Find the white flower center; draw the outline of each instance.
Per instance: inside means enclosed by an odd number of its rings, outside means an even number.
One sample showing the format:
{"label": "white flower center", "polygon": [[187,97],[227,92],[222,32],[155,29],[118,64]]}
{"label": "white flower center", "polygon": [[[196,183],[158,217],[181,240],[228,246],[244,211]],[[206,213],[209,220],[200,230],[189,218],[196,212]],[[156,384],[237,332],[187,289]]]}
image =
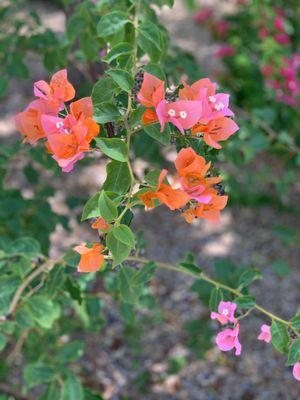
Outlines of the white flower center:
{"label": "white flower center", "polygon": [[215,103],[216,102],[216,98],[213,96],[209,96],[209,100],[211,103]]}
{"label": "white flower center", "polygon": [[215,109],[218,111],[224,109],[225,106],[224,105],[221,101],[220,103],[219,103],[215,105]]}
{"label": "white flower center", "polygon": [[56,127],[59,128],[60,128],[64,125],[63,122],[60,121],[56,123]]}
{"label": "white flower center", "polygon": [[229,313],[230,312],[226,309],[225,308],[222,312],[223,315],[227,316]]}
{"label": "white flower center", "polygon": [[176,113],[174,109],[170,109],[168,112],[168,115],[171,117],[175,117]]}
{"label": "white flower center", "polygon": [[184,111],[180,111],[180,113],[179,113],[181,118],[184,119],[188,118],[187,117],[187,113]]}

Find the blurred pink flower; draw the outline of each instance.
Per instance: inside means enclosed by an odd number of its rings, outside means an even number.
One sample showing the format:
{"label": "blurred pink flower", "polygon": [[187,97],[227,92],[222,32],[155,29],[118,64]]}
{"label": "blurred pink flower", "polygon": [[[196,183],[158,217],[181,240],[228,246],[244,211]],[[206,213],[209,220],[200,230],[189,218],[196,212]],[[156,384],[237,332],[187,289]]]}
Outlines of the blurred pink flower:
{"label": "blurred pink flower", "polygon": [[294,365],[293,370],[293,375],[296,380],[300,381],[300,362],[298,362]]}
{"label": "blurred pink flower", "polygon": [[274,40],[278,43],[284,45],[288,45],[290,43],[290,39],[288,35],[285,33],[281,33],[274,35]]}
{"label": "blurred pink flower", "polygon": [[238,337],[239,331],[239,324],[237,324],[234,329],[228,328],[218,334],[216,338],[216,343],[220,350],[223,351],[229,351],[235,348],[235,355],[240,355],[242,351],[242,347]]}
{"label": "blurred pink flower", "polygon": [[258,340],[265,341],[267,343],[269,343],[270,342],[272,338],[271,334],[270,327],[269,325],[263,324],[261,327],[261,332],[258,337]]}
{"label": "blurred pink flower", "polygon": [[198,11],[195,15],[194,18],[197,23],[201,23],[205,22],[210,19],[213,18],[214,14],[214,12],[213,8],[209,7],[204,7]]}
{"label": "blurred pink flower", "polygon": [[233,56],[234,55],[236,51],[234,47],[226,44],[222,45],[221,45],[215,53],[215,56],[220,58]]}

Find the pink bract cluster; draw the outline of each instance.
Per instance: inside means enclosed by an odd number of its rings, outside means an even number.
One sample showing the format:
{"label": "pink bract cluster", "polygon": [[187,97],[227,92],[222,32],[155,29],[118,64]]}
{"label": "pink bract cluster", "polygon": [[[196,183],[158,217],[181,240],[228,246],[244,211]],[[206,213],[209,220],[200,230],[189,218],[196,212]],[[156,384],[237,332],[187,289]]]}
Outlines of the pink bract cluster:
{"label": "pink bract cluster", "polygon": [[[216,337],[215,341],[219,349],[224,352],[229,351],[235,349],[235,355],[240,355],[242,351],[242,346],[239,340],[240,325],[237,318],[235,314],[237,308],[237,304],[233,302],[227,301],[228,302],[221,301],[218,306],[218,312],[211,312],[211,319],[216,320],[223,326],[226,326],[225,329],[218,333]],[[270,343],[272,339],[271,328],[269,325],[264,324],[260,327],[261,331],[257,338],[258,340]],[[293,367],[293,374],[294,378],[300,381],[300,362],[297,362]]]}
{"label": "pink bract cluster", "polygon": [[178,100],[170,102],[166,100],[165,82],[145,71],[142,85],[137,97],[139,101],[146,109],[142,117],[142,121],[145,125],[150,123],[159,122],[161,126],[161,131],[164,130],[166,123],[170,123],[177,127],[183,135],[185,130],[191,130],[192,135],[198,137],[202,137],[206,144],[217,149],[221,149],[220,141],[224,141],[239,129],[237,125],[231,118],[234,114],[229,107],[229,94],[223,93],[217,93],[217,85],[208,78],[201,79],[190,86],[183,80],[183,88],[179,89]]}
{"label": "pink bract cluster", "polygon": [[71,101],[75,95],[75,89],[68,80],[66,70],[61,70],[54,74],[49,84],[44,81],[35,82],[34,87],[34,95],[38,98],[30,103],[23,112],[18,113],[15,118],[16,126],[19,131],[25,136],[23,141],[28,141],[32,146],[42,139],[46,148],[61,168],[63,172],[70,172],[73,168],[75,163],[84,157],[84,153],[90,151],[90,143],[94,137],[98,135],[100,131],[99,125],[93,119],[93,109],[92,102],[90,97],[86,97],[71,103],[68,110],[65,103]]}

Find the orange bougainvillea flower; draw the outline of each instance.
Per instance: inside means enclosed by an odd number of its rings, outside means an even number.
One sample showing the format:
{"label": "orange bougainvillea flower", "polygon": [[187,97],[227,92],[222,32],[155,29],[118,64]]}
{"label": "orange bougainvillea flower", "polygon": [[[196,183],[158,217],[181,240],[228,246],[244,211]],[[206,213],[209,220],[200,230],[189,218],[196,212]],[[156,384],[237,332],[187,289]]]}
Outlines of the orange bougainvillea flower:
{"label": "orange bougainvillea flower", "polygon": [[[197,198],[197,193],[200,194],[208,187],[221,181],[220,177],[208,177],[206,176],[210,168],[211,164],[209,161],[207,164],[205,159],[197,154],[192,148],[186,148],[180,150],[175,161],[175,165],[178,174],[181,179],[181,184],[186,191],[196,200],[207,202],[203,199],[201,200]],[[192,196],[196,189],[200,189],[195,192],[196,197]]]}
{"label": "orange bougainvillea flower", "polygon": [[138,99],[142,105],[148,108],[155,107],[164,97],[165,93],[164,82],[155,76],[149,73],[145,72],[142,85],[140,90],[137,96]]}
{"label": "orange bougainvillea flower", "polygon": [[203,218],[208,220],[213,223],[219,222],[220,216],[220,211],[225,208],[228,200],[228,196],[223,195],[223,196],[218,195],[215,189],[211,188],[209,190],[211,197],[210,203],[206,204],[198,203],[197,205],[190,208],[183,213],[186,221],[190,223],[196,218]]}
{"label": "orange bougainvillea flower", "polygon": [[91,249],[84,244],[74,247],[74,250],[81,255],[80,261],[77,268],[78,272],[84,272],[82,273],[93,272],[99,270],[102,265],[104,261],[104,256],[101,252],[104,250],[104,246],[98,243],[94,243]]}
{"label": "orange bougainvillea flower", "polygon": [[41,123],[41,115],[56,115],[58,111],[57,107],[49,104],[47,101],[41,99],[32,101],[24,111],[19,113],[15,116],[15,120],[16,128],[25,136],[24,141],[28,141],[32,145],[36,143],[40,139],[44,138],[46,135]]}
{"label": "orange bougainvillea flower", "polygon": [[48,150],[53,156],[64,172],[70,172],[76,162],[84,157],[84,152],[90,151],[90,143],[93,138],[99,134],[100,130],[99,125],[92,119],[93,111],[92,103],[90,98],[84,98],[70,104],[70,113],[64,119],[57,116],[42,115],[41,119],[42,127],[47,136],[47,146]]}
{"label": "orange bougainvillea flower", "polygon": [[165,93],[165,87],[164,82],[155,76],[146,72],[145,71],[142,85],[137,97],[139,101],[143,106],[147,107],[147,109],[142,116],[142,120],[143,124],[147,124],[152,123],[158,121],[158,118],[155,110],[154,109],[158,103],[164,99]]}
{"label": "orange bougainvillea flower", "polygon": [[172,210],[178,209],[183,207],[187,204],[191,197],[184,191],[180,189],[175,189],[170,185],[164,182],[168,171],[164,169],[161,172],[158,181],[157,191],[150,191],[140,195],[139,197],[148,208],[155,206],[154,199],[158,199],[162,203],[164,204]]}
{"label": "orange bougainvillea flower", "polygon": [[226,140],[239,129],[238,125],[231,119],[226,117],[216,119],[212,120],[206,125],[199,124],[195,125],[192,130],[192,135],[203,134],[203,138],[206,144],[217,149],[221,149],[223,147],[219,143],[219,141],[224,141]]}
{"label": "orange bougainvillea flower", "polygon": [[92,223],[91,227],[94,229],[104,230],[108,230],[110,226],[109,225],[102,217],[100,217]]}
{"label": "orange bougainvillea flower", "polygon": [[66,102],[72,100],[75,95],[75,90],[71,83],[67,80],[67,70],[63,69],[55,73],[52,78],[49,84],[43,80],[38,81],[34,83],[34,94],[38,97],[49,101],[49,103],[61,105],[62,102]]}
{"label": "orange bougainvillea flower", "polygon": [[182,100],[201,100],[202,98],[201,93],[205,93],[206,96],[210,96],[214,95],[217,89],[217,84],[213,82],[209,79],[208,78],[204,78],[197,81],[190,86],[184,80],[183,83],[182,81],[184,88],[179,90],[179,99]]}

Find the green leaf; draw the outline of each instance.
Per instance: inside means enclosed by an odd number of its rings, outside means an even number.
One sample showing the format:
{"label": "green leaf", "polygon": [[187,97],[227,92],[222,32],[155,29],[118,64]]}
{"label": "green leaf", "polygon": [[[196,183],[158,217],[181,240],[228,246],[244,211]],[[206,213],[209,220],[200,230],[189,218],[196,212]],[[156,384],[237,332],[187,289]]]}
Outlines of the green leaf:
{"label": "green leaf", "polygon": [[145,284],[150,281],[150,280],[154,274],[156,269],[156,266],[154,262],[150,261],[149,263],[145,264],[142,268],[137,271],[133,277],[133,283],[138,285],[143,284]]}
{"label": "green leaf", "polygon": [[141,295],[141,293],[143,286],[144,285],[136,283],[132,280],[136,272],[129,267],[123,266],[125,267],[122,267],[119,273],[119,287],[121,299],[126,303],[130,304],[134,304],[138,302],[138,300]]}
{"label": "green leaf", "polygon": [[223,293],[221,289],[219,288],[213,288],[211,291],[209,303],[210,310],[213,311],[217,311],[219,303],[223,300]]}
{"label": "green leaf", "polygon": [[154,170],[147,173],[144,178],[146,182],[147,183],[152,186],[155,187],[157,187],[158,183],[158,179],[161,172],[162,171],[156,170]]}
{"label": "green leaf", "polygon": [[294,328],[295,328],[300,330],[300,314],[298,314],[294,316],[290,321]]}
{"label": "green leaf", "polygon": [[275,348],[281,353],[287,353],[287,351],[290,341],[286,325],[280,322],[273,320],[272,322],[271,329],[272,343]]}
{"label": "green leaf", "polygon": [[132,88],[134,84],[134,80],[132,76],[126,71],[121,69],[111,69],[107,71],[107,72],[122,90],[129,92]]}
{"label": "green leaf", "polygon": [[30,298],[27,302],[28,308],[34,319],[42,328],[49,329],[51,328],[55,320],[59,318],[60,314],[60,307],[58,303],[54,303],[50,300],[48,300],[45,296],[37,295]]}
{"label": "green leaf", "polygon": [[99,198],[99,207],[101,215],[105,220],[105,221],[110,222],[114,220],[118,215],[118,211],[116,206],[112,200],[106,195],[105,191],[102,191]]}
{"label": "green leaf", "polygon": [[86,220],[86,219],[99,217],[101,215],[99,207],[99,201],[100,193],[102,192],[98,192],[88,200],[83,209],[81,220],[82,221]]}
{"label": "green leaf", "polygon": [[7,338],[6,335],[4,335],[1,331],[0,333],[0,353],[5,347],[7,342]]}
{"label": "green leaf", "polygon": [[157,26],[153,23],[149,21],[141,23],[138,29],[138,44],[141,49],[150,56],[151,61],[156,62],[159,60],[162,54],[161,41],[161,35],[159,30]]}
{"label": "green leaf", "polygon": [[244,295],[246,296],[240,296],[235,298],[234,301],[237,305],[238,307],[248,309],[246,308],[251,308],[255,306],[255,299],[254,297],[249,295]]}
{"label": "green leaf", "polygon": [[38,363],[29,364],[25,367],[24,374],[24,378],[26,385],[27,388],[29,389],[36,386],[41,385],[39,384],[49,383],[55,379],[56,377],[56,372],[54,368],[46,364],[40,362],[36,362]]}
{"label": "green leaf", "polygon": [[114,92],[116,88],[116,84],[115,83],[111,77],[101,77],[93,87],[92,94],[92,100],[94,107],[98,104],[100,104],[104,102],[108,102],[112,101]]}
{"label": "green leaf", "polygon": [[93,118],[97,123],[102,124],[119,120],[121,116],[121,115],[117,107],[113,104],[109,102],[104,102],[102,103],[96,103],[94,106],[94,116]]}
{"label": "green leaf", "polygon": [[147,125],[143,127],[143,129],[146,133],[148,135],[151,137],[164,145],[169,145],[170,143],[170,130],[168,124],[166,126],[163,132],[160,132],[160,125],[158,124],[150,124],[152,125]]}
{"label": "green leaf", "polygon": [[239,288],[243,288],[249,286],[253,281],[264,278],[262,276],[261,270],[251,268],[246,270],[240,275],[238,285]]}
{"label": "green leaf", "polygon": [[116,33],[123,28],[126,24],[130,22],[126,14],[120,11],[113,11],[103,16],[102,16],[97,26],[97,32],[100,37],[106,37],[112,35]]}
{"label": "green leaf", "polygon": [[83,299],[82,300],[81,290],[78,283],[73,277],[69,276],[68,276],[65,283],[65,288],[70,295],[73,300],[75,300],[80,304],[81,304]]}
{"label": "green leaf", "polygon": [[59,363],[66,364],[77,360],[82,357],[84,353],[84,349],[85,345],[83,341],[75,340],[75,341],[63,345],[61,348],[57,349],[56,357]]}
{"label": "green leaf", "polygon": [[65,269],[63,265],[56,264],[52,269],[48,275],[46,282],[46,289],[48,296],[52,297],[57,291],[64,283],[65,277],[64,273]]}
{"label": "green leaf", "polygon": [[4,77],[5,76],[0,76],[0,98],[5,96],[7,92],[8,88],[8,82],[9,82],[8,78]]}
{"label": "green leaf", "polygon": [[129,227],[126,225],[122,224],[113,228],[112,233],[116,239],[122,242],[122,243],[131,247],[134,247],[135,245],[135,237],[133,233]]}
{"label": "green leaf", "polygon": [[31,258],[39,257],[41,254],[41,248],[39,243],[34,239],[30,237],[21,237],[12,242],[7,251],[9,254],[14,255],[20,255],[24,254]]}
{"label": "green leaf", "polygon": [[131,177],[129,169],[127,164],[117,161],[112,161],[106,166],[107,177],[104,183],[103,188],[104,190],[113,192],[118,194],[122,194],[126,193],[131,183]]}
{"label": "green leaf", "polygon": [[61,390],[61,400],[84,400],[84,392],[83,388],[81,384],[73,373],[69,373],[67,379],[65,380]]}
{"label": "green leaf", "polygon": [[151,63],[149,63],[141,68],[143,69],[143,70],[161,79],[161,80],[166,81],[166,76],[164,70],[159,65]]}
{"label": "green leaf", "polygon": [[198,278],[201,278],[200,273],[201,275],[202,269],[197,266],[195,262],[193,254],[189,253],[186,256],[185,260],[179,264],[179,266],[180,268],[188,271]]}
{"label": "green leaf", "polygon": [[115,266],[119,264],[123,261],[129,256],[131,249],[131,247],[121,242],[120,240],[116,239],[112,232],[108,232],[106,239],[106,244],[109,249],[111,252],[114,260],[114,264],[113,265]]}
{"label": "green leaf", "polygon": [[114,60],[121,56],[127,56],[133,52],[133,47],[131,43],[123,42],[121,42],[111,48],[111,50],[104,56],[102,60],[107,62],[110,63]]}
{"label": "green leaf", "polygon": [[116,138],[96,138],[96,143],[104,154],[113,159],[122,162],[126,162],[128,158],[128,149],[126,144],[123,140]]}
{"label": "green leaf", "polygon": [[300,361],[300,339],[296,339],[295,341],[294,339],[290,347],[288,355],[288,359],[286,363],[286,365],[293,365]]}
{"label": "green leaf", "polygon": [[288,276],[290,273],[291,272],[289,264],[284,260],[282,259],[277,259],[279,260],[275,260],[272,264],[272,267],[278,276],[283,277]]}

